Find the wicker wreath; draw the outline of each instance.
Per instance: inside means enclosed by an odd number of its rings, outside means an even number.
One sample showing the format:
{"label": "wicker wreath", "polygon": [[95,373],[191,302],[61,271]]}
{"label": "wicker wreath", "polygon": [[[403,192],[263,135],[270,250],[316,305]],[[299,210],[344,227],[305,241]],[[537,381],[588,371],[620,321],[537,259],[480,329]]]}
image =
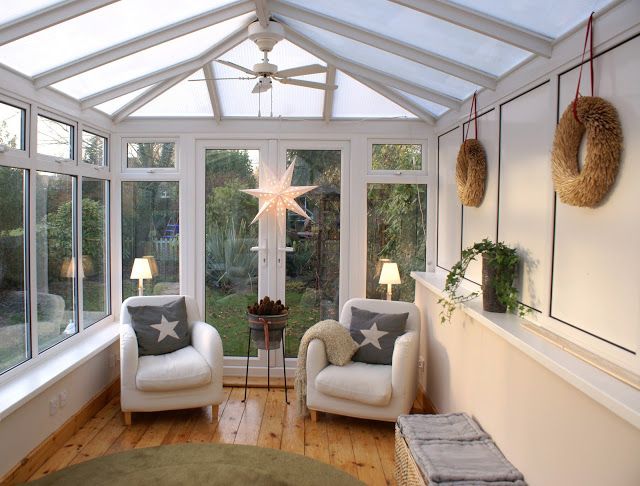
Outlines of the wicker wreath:
{"label": "wicker wreath", "polygon": [[[616,178],[622,146],[622,131],[617,112],[613,105],[599,97],[578,97],[576,111],[578,121],[573,114],[573,102],[565,110],[556,129],[552,152],[552,174],[555,189],[563,203],[583,207],[595,207],[600,203],[609,191]],[[580,145],[585,131],[587,136],[585,161],[581,172],[578,159]]]}
{"label": "wicker wreath", "polygon": [[462,144],[458,153],[456,168],[456,175],[457,193],[463,205],[477,207],[481,204],[484,196],[486,176],[486,157],[484,149],[481,143],[476,139],[467,139]]}

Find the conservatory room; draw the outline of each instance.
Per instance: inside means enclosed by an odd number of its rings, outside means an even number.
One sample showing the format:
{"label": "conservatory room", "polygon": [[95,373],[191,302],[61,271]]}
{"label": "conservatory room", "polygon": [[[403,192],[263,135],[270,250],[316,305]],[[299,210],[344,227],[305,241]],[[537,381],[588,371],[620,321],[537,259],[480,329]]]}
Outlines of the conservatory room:
{"label": "conservatory room", "polygon": [[0,10],[0,484],[50,485],[225,485],[640,486],[640,0],[69,0],[3,0]]}

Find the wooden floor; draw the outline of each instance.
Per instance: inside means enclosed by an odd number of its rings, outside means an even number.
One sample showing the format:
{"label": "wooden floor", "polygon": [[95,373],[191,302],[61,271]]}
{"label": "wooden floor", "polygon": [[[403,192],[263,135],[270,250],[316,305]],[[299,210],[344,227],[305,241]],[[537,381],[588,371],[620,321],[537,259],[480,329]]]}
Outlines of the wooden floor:
{"label": "wooden floor", "polygon": [[180,443],[229,443],[254,445],[282,450],[305,455],[337,467],[370,485],[393,485],[394,453],[393,423],[361,420],[321,413],[318,422],[314,423],[307,417],[303,420],[296,417],[293,389],[289,391],[290,406],[284,403],[284,389],[250,388],[246,404],[242,402],[244,389],[225,388],[225,400],[220,404],[218,421],[209,422],[210,410],[205,408],[181,411],[133,414],[133,426],[124,426],[118,396],[101,410],[43,464],[30,479],[36,479],[56,470],[94,458],[130,449]]}

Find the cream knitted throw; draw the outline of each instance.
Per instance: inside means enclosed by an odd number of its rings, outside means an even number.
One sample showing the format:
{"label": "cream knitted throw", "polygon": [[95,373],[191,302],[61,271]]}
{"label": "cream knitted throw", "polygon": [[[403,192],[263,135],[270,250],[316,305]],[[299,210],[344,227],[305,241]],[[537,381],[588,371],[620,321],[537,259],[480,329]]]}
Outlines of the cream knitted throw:
{"label": "cream knitted throw", "polygon": [[295,381],[295,387],[297,395],[297,409],[299,415],[304,416],[308,413],[306,402],[306,391],[307,387],[306,374],[306,366],[307,350],[310,342],[315,339],[319,339],[324,342],[327,358],[330,363],[335,365],[342,366],[348,363],[358,348],[358,344],[352,339],[348,329],[335,320],[325,320],[319,322],[308,329],[303,336],[300,343],[299,348]]}

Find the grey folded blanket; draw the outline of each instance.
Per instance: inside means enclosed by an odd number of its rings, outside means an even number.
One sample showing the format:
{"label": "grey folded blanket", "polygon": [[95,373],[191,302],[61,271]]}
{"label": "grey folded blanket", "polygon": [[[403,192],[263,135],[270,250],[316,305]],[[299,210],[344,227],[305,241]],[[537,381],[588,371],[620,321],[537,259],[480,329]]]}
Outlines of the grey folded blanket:
{"label": "grey folded blanket", "polygon": [[491,439],[486,439],[471,441],[462,441],[428,440],[415,439],[409,441],[412,453],[417,463],[427,475],[432,486],[444,486],[482,485],[486,483],[492,486],[505,485],[526,485],[523,475],[508,462]]}
{"label": "grey folded blanket", "polygon": [[426,415],[402,415],[398,417],[397,424],[403,436],[408,440],[414,439],[431,440],[458,440],[469,441],[489,438],[488,434],[482,430],[480,426],[470,417],[465,413],[448,413],[450,414]]}
{"label": "grey folded blanket", "polygon": [[300,343],[299,348],[295,381],[295,388],[297,396],[297,406],[298,414],[302,416],[306,415],[308,411],[306,404],[306,391],[307,387],[306,374],[306,366],[307,350],[311,341],[318,338],[324,342],[327,359],[331,364],[342,366],[348,363],[358,348],[358,344],[352,339],[348,329],[335,320],[325,320],[319,322],[308,329],[303,336]]}

